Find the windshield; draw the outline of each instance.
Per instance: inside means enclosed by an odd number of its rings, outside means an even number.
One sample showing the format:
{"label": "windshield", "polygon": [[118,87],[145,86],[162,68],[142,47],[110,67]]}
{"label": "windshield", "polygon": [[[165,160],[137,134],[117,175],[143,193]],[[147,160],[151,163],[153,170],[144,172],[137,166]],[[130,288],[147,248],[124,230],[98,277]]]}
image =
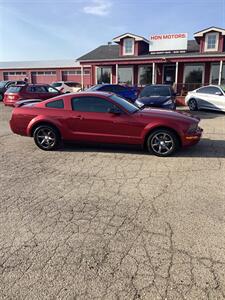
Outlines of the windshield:
{"label": "windshield", "polygon": [[55,87],[59,87],[63,84],[60,82],[56,82],[51,84],[53,85],[51,86]]}
{"label": "windshield", "polygon": [[7,82],[8,81],[1,81],[0,84],[0,88],[4,87]]}
{"label": "windshield", "polygon": [[109,97],[115,101],[115,102],[121,106],[126,110],[131,113],[136,113],[134,112],[139,111],[139,108],[138,108],[133,104],[129,102],[123,98],[120,97],[114,94],[115,95],[113,95]]}
{"label": "windshield", "polygon": [[99,89],[100,86],[101,88],[101,85],[95,85],[87,89],[85,90],[87,91],[95,91]]}
{"label": "windshield", "polygon": [[144,97],[159,96],[170,96],[170,88],[167,86],[148,86],[144,88],[140,95],[140,97]]}

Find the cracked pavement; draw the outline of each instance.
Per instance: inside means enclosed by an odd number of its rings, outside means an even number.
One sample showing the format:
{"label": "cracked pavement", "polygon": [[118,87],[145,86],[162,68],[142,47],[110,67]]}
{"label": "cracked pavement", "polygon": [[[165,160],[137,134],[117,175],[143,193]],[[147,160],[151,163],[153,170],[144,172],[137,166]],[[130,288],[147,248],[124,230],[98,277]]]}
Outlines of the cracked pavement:
{"label": "cracked pavement", "polygon": [[195,147],[183,150],[172,157],[162,158],[151,156],[141,150],[124,147],[69,145],[64,149],[54,152],[45,152],[38,149],[30,138],[13,135],[8,126],[11,110],[0,103],[0,170],[1,182],[0,205],[0,299],[132,299],[163,300],[182,299],[192,300],[209,299],[216,300],[225,299],[225,113],[201,112],[195,113],[202,117],[201,126],[205,129],[202,141]]}

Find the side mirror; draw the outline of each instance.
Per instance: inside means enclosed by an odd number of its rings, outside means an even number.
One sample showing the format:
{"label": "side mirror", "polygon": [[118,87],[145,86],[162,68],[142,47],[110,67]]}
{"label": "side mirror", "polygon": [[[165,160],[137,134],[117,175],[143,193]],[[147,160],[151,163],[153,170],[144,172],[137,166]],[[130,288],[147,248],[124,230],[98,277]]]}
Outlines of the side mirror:
{"label": "side mirror", "polygon": [[120,109],[114,106],[114,107],[108,109],[108,113],[115,114],[116,115],[120,115],[122,113]]}
{"label": "side mirror", "polygon": [[219,92],[219,91],[214,94],[220,96],[223,95],[222,92]]}

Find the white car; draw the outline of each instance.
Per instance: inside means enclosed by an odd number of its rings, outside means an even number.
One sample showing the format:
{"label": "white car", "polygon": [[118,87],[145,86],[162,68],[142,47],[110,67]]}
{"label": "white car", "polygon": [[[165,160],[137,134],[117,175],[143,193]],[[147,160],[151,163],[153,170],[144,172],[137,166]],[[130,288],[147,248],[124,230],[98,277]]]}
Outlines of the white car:
{"label": "white car", "polygon": [[68,81],[56,81],[58,82],[53,82],[51,85],[58,90],[64,93],[67,93],[80,92],[82,88],[81,84],[76,82]]}
{"label": "white car", "polygon": [[186,105],[188,105],[190,110],[192,111],[200,109],[206,109],[224,111],[225,113],[225,86],[212,85],[208,85],[208,86],[201,87],[195,90],[188,92],[187,96],[185,97],[185,101]]}

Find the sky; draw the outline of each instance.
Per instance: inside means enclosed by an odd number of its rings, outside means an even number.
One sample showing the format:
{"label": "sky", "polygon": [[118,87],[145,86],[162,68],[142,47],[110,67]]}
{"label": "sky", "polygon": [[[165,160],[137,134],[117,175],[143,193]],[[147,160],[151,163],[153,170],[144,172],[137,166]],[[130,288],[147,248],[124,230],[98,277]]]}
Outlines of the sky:
{"label": "sky", "polygon": [[153,34],[170,33],[188,33],[188,38],[193,40],[193,33],[205,28],[212,26],[225,28],[225,0],[130,0],[0,0],[0,61],[42,60],[67,59],[75,59],[103,44],[106,44],[115,37],[126,32],[129,32],[143,36],[147,38]]}

